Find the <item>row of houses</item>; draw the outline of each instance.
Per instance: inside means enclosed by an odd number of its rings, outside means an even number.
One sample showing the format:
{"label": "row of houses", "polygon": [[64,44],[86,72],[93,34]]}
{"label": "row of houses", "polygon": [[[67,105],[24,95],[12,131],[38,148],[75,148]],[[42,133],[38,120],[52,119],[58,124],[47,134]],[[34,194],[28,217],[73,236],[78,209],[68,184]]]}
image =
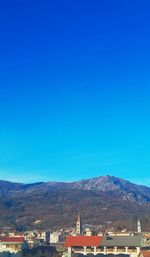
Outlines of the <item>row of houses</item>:
{"label": "row of houses", "polygon": [[58,257],[58,255],[55,247],[54,246],[46,245],[37,245],[33,247],[29,247],[29,245],[25,238],[20,236],[13,236],[9,237],[1,237],[0,240],[0,257],[33,257],[31,256],[38,257]]}

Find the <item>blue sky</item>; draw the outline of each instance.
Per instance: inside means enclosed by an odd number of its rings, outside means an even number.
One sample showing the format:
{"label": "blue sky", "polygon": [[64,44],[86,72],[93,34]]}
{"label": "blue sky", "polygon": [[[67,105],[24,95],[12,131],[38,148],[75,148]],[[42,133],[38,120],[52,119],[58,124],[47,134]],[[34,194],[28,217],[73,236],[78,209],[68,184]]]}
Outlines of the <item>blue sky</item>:
{"label": "blue sky", "polygon": [[25,182],[59,180],[68,181],[109,174],[127,179],[140,184],[150,185],[150,87],[150,0],[138,1],[131,0],[79,1],[63,1],[7,0],[1,1],[0,16],[0,147],[0,179]]}

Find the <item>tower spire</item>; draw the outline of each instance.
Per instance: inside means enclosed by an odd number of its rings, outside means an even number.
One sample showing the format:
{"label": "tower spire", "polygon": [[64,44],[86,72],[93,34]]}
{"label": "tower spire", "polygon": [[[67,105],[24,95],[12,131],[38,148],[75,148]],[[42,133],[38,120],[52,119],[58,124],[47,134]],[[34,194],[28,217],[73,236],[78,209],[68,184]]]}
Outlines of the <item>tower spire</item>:
{"label": "tower spire", "polygon": [[137,225],[137,232],[140,233],[141,233],[141,224],[139,219],[138,218]]}
{"label": "tower spire", "polygon": [[77,217],[76,228],[76,234],[78,235],[82,234],[82,224],[80,212],[79,212]]}

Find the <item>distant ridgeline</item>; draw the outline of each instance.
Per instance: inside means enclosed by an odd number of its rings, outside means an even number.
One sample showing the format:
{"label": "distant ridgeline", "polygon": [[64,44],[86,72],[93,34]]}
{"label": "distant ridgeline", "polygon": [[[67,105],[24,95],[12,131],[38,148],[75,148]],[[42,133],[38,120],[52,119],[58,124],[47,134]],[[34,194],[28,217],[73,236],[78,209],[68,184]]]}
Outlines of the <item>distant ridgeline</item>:
{"label": "distant ridgeline", "polygon": [[150,188],[145,186],[141,186],[134,184],[122,179],[110,176],[102,176],[95,178],[68,183],[60,182],[54,182],[27,184],[14,183],[5,181],[0,181],[0,228],[3,229],[15,228],[19,231],[29,228],[55,228],[70,227],[74,226],[74,222],[77,212],[81,212],[84,223],[90,224],[95,226],[104,225],[109,222],[111,222],[112,226],[118,230],[121,230],[125,228],[135,230],[137,226],[137,219],[139,218],[141,222],[143,230],[147,231],[150,227]]}

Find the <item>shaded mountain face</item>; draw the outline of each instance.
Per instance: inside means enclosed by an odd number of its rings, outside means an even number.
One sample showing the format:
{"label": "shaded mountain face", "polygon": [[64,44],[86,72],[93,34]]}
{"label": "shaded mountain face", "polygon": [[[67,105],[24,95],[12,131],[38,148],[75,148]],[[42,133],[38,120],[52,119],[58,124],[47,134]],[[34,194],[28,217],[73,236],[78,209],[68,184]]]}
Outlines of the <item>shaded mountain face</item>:
{"label": "shaded mountain face", "polygon": [[[76,219],[77,212],[80,211],[86,223],[98,225],[103,224],[110,220],[114,227],[115,226],[123,226],[121,227],[135,226],[137,217],[142,219],[146,227],[150,222],[150,188],[148,187],[137,185],[125,180],[111,176],[103,176],[69,183],[61,182],[43,182],[31,184],[23,184],[4,181],[0,181],[0,222],[1,226],[24,227],[26,228],[38,226],[45,227],[49,226],[52,227],[60,227],[73,226]],[[40,220],[40,222],[37,226],[35,220]]]}

